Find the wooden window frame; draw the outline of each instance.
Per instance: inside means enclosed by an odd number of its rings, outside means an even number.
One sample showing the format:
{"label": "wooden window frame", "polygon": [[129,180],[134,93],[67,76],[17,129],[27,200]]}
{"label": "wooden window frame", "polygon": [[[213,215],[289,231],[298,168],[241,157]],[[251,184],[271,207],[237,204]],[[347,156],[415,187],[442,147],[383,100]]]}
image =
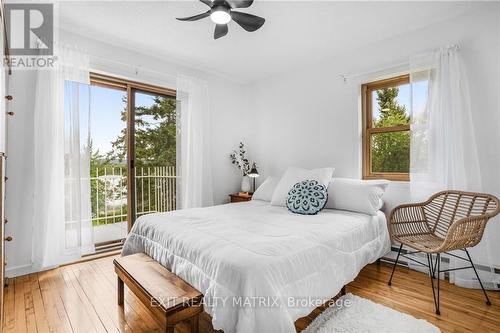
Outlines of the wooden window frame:
{"label": "wooden window frame", "polygon": [[[125,91],[127,96],[127,157],[127,175],[135,175],[135,114],[134,110],[135,100],[135,92],[138,91],[168,97],[176,98],[176,90],[138,82],[106,75],[92,72],[90,74],[90,84],[93,85]],[[136,193],[135,184],[135,176],[127,176],[127,221],[128,231],[130,231],[136,218],[135,209],[135,197]]]}
{"label": "wooden window frame", "polygon": [[381,133],[408,131],[410,130],[410,125],[404,125],[381,128],[374,128],[372,118],[373,114],[372,105],[372,92],[379,89],[397,86],[410,83],[410,78],[409,74],[403,75],[386,79],[368,83],[362,85],[362,108],[363,112],[362,151],[362,173],[363,179],[384,179],[396,181],[409,181],[409,173],[392,173],[388,172],[380,173],[375,173],[371,171],[372,158],[371,149],[371,142],[372,134]]}

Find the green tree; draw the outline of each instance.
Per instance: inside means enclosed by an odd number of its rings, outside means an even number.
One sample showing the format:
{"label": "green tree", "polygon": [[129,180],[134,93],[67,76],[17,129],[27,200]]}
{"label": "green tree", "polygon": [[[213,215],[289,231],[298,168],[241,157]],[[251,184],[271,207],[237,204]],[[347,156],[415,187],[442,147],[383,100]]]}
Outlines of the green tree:
{"label": "green tree", "polygon": [[[409,131],[392,132],[375,134],[372,137],[372,172],[408,172],[410,161],[410,135]],[[399,88],[394,87],[380,89],[376,91],[378,107],[380,115],[378,119],[374,120],[374,127],[378,128],[387,127],[392,127],[402,125],[408,125],[411,120],[405,107],[399,104],[396,99],[399,93]]]}
{"label": "green tree", "polygon": [[[176,133],[177,129],[176,120],[176,100],[173,98],[169,98],[153,96],[154,104],[149,107],[137,107],[135,110],[135,158],[137,166],[176,166]],[[117,139],[112,142],[112,151],[107,153],[107,158],[109,162],[116,161],[124,161],[126,158],[126,129],[124,128]],[[126,109],[121,114],[122,122],[127,120]]]}

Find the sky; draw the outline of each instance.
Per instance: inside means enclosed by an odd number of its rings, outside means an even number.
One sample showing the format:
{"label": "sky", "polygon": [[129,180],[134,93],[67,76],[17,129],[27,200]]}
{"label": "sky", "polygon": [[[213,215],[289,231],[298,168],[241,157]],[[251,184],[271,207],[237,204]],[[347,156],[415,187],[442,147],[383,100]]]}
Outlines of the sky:
{"label": "sky", "polygon": [[[428,81],[419,81],[414,83],[413,84],[413,104],[416,110],[422,110],[426,105],[427,99],[427,95]],[[406,84],[399,86],[399,91],[396,100],[399,104],[405,106],[407,113],[411,111],[410,103],[411,105],[411,88],[410,84]],[[376,98],[373,98],[372,101],[373,119],[378,119],[380,112],[378,104]]]}
{"label": "sky", "polygon": [[[121,120],[121,113],[124,109],[126,105],[126,92],[121,90],[95,86],[91,86],[90,100],[91,104],[91,136],[94,152],[97,148],[102,155],[112,150],[111,142],[115,140],[119,136],[122,129],[126,127],[126,123]],[[143,106],[148,107],[154,104],[153,96],[137,92],[135,98],[136,102],[136,106]]]}

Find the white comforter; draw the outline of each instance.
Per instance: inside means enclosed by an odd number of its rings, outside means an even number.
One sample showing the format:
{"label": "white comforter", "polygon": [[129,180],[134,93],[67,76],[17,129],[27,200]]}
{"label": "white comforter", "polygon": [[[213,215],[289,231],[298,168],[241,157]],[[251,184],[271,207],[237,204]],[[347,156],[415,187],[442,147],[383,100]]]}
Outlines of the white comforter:
{"label": "white comforter", "polygon": [[291,213],[284,207],[270,206],[268,202],[253,201],[249,202],[145,215],[137,220],[125,243],[122,254],[127,255],[143,251],[182,278],[204,294],[205,311],[212,316],[214,329],[222,329],[226,332],[295,332],[294,321],[308,314],[318,305],[315,301],[328,299],[336,295],[344,285],[352,281],[363,267],[388,252],[390,246],[385,217],[381,212],[376,216],[326,209],[313,216],[304,216]]}

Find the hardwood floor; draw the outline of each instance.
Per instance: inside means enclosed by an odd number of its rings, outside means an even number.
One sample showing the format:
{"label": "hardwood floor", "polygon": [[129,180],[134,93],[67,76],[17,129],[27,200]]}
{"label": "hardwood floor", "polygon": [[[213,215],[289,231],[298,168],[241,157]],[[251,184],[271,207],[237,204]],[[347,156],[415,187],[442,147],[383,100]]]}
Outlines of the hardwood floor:
{"label": "hardwood floor", "polygon": [[[124,310],[116,305],[116,276],[113,270],[112,257],[107,257],[75,264],[44,272],[22,276],[12,280],[6,290],[4,332],[135,332],[160,332],[164,331],[137,298],[126,289]],[[403,268],[398,268],[391,287],[386,284],[391,268],[383,263],[380,267],[374,264],[366,267],[355,280],[347,286],[347,291],[417,317],[427,320],[441,328],[442,332],[500,332],[500,292],[489,292],[493,306],[486,306],[481,291],[459,288],[444,282],[442,283],[441,304],[441,316],[434,315],[434,309],[428,276]],[[307,317],[299,319],[296,324],[298,330],[305,328],[321,311],[317,309]],[[200,321],[200,332],[207,333],[214,332],[208,315],[203,314]],[[175,328],[177,333],[189,332],[187,325],[182,324]]]}

